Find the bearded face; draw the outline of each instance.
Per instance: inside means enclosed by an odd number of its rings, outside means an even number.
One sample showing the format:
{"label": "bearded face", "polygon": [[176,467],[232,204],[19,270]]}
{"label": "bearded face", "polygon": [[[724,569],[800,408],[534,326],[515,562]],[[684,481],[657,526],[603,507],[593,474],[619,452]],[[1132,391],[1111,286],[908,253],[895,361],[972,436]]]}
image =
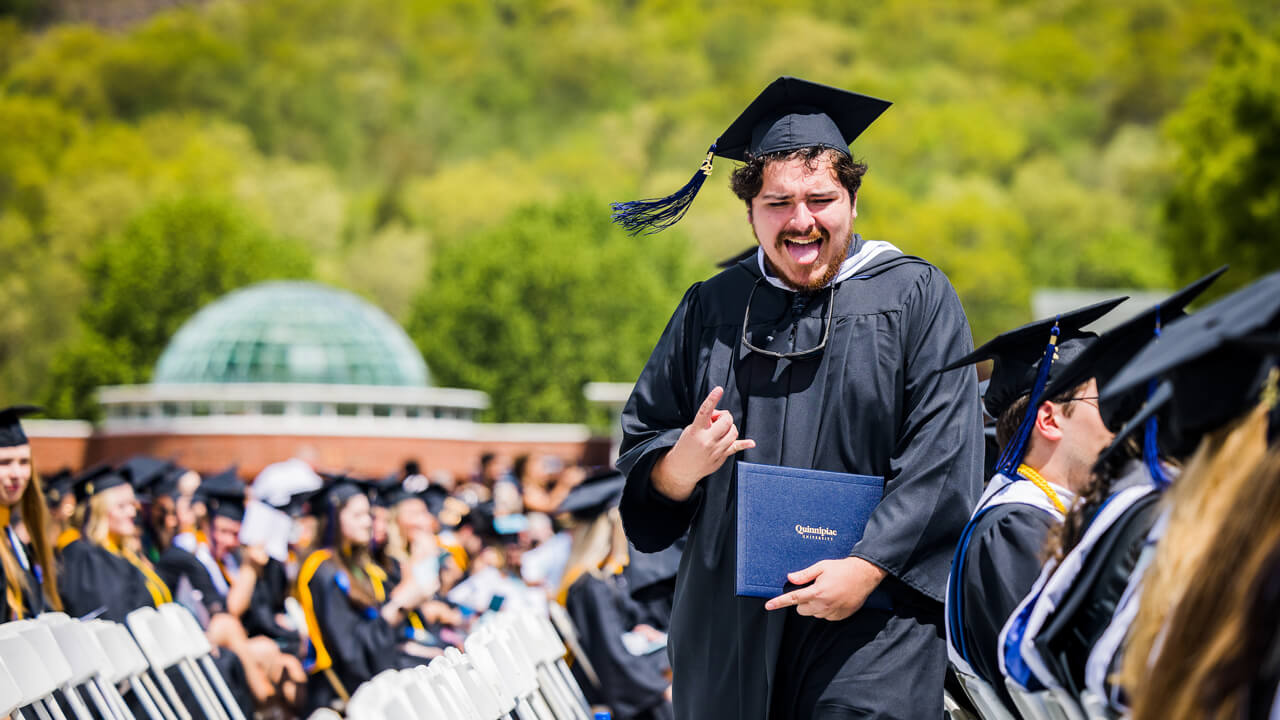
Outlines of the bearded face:
{"label": "bearded face", "polygon": [[825,287],[837,274],[849,250],[856,213],[856,201],[838,181],[829,159],[823,156],[811,163],[797,157],[772,162],[764,168],[760,192],[752,199],[749,217],[756,237],[763,249],[772,271],[788,286],[798,291],[810,291]]}

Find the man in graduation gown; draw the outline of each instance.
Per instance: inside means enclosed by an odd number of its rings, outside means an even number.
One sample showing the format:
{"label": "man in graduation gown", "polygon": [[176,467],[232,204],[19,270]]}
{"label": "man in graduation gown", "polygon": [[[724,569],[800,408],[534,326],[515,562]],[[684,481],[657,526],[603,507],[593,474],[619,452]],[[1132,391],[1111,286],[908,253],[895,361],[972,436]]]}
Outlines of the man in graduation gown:
{"label": "man in graduation gown", "polygon": [[988,412],[997,419],[998,443],[1002,452],[993,475],[960,542],[951,573],[947,597],[949,655],[959,674],[986,681],[1010,710],[1015,710],[1000,673],[998,640],[1005,623],[1040,575],[1049,531],[1060,525],[1075,496],[1087,487],[1094,461],[1112,439],[1098,408],[1096,381],[1088,373],[1049,396],[1045,384],[1058,381],[1055,372],[1082,354],[1097,337],[1081,328],[1100,318],[1125,299],[1120,297],[1007,331],[946,368],[950,373],[988,359],[996,360],[983,401]]}
{"label": "man in graduation gown", "polygon": [[[628,476],[621,509],[628,535],[639,551],[656,552],[689,532],[677,580],[669,637],[676,715],[681,718],[940,717],[946,660],[941,605],[951,553],[981,488],[981,415],[974,373],[936,373],[973,346],[965,315],[947,277],[929,263],[853,233],[858,182],[865,167],[854,162],[847,146],[889,103],[792,78],[779,78],[718,139],[700,173],[709,174],[712,154],[748,162],[732,179],[760,245],[757,252],[687,291],[640,376],[623,414],[624,438],[618,465]],[[758,463],[883,477],[884,494],[850,556],[798,569],[788,579],[802,587],[769,601],[735,596],[736,459]],[[616,206],[618,222],[636,231],[661,227],[680,215],[701,179],[671,198]],[[873,589],[890,598],[888,610],[861,607]]]}

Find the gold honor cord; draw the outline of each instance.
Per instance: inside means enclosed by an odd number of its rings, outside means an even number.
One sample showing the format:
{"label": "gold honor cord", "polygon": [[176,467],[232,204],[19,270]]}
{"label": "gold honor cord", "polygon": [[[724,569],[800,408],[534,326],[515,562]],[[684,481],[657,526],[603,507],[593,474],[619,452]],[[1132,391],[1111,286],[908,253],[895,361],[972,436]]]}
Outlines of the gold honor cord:
{"label": "gold honor cord", "polygon": [[1066,514],[1066,508],[1062,501],[1049,482],[1044,479],[1038,472],[1027,464],[1023,463],[1017,468],[1017,474],[1036,485],[1039,489],[1043,491],[1056,508],[1062,513]]}

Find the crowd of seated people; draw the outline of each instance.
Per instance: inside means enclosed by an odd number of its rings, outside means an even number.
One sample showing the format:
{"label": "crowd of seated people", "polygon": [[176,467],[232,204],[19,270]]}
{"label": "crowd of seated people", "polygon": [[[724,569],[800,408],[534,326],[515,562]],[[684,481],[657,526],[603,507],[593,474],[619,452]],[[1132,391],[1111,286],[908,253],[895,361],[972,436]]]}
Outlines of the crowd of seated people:
{"label": "crowd of seated people", "polygon": [[1186,309],[1225,269],[1214,272],[1097,336],[1083,329],[1119,304],[1119,299],[1060,314],[1003,334],[954,365],[996,359],[983,402],[998,430],[994,472],[958,546],[947,592],[947,640],[953,674],[949,690],[959,715],[970,713],[987,719],[1058,717],[1165,719],[1280,717],[1280,408],[1280,274],[1273,274],[1190,313]]}
{"label": "crowd of seated people", "polygon": [[[355,689],[381,671],[425,664],[449,647],[462,647],[472,627],[487,613],[509,606],[542,608],[565,599],[565,577],[580,575],[584,497],[593,517],[608,517],[620,494],[619,476],[535,455],[504,459],[487,453],[476,475],[458,481],[444,473],[424,474],[416,460],[376,479],[320,470],[299,458],[274,463],[253,476],[243,476],[233,467],[203,476],[173,461],[141,456],[41,478],[20,420],[37,409],[24,406],[0,410],[0,506],[6,536],[0,544],[0,621],[23,619],[48,611],[121,622],[135,609],[177,602],[191,611],[215,649],[215,662],[246,717],[304,717],[321,707],[341,709]],[[670,715],[662,622],[617,608],[640,607],[627,590],[625,549],[610,563],[595,563],[588,576],[606,581],[608,592],[568,593],[574,617],[592,618],[580,637],[578,668],[597,668],[605,675],[581,674],[586,694],[621,718]],[[673,587],[676,557],[647,572],[646,589]],[[625,634],[639,629],[648,644],[627,650],[616,642],[599,642],[594,633]]]}

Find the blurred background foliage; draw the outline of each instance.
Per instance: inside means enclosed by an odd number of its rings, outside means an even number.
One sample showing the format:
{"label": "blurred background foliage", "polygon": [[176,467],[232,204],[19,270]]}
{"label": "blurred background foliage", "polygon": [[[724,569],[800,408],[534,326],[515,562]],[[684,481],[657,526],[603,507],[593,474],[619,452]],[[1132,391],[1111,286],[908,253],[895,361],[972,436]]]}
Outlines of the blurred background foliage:
{"label": "blurred background foliage", "polygon": [[440,383],[485,389],[494,399],[490,419],[508,421],[584,420],[583,381],[633,379],[683,290],[752,240],[741,205],[728,190],[724,160],[683,223],[661,236],[630,239],[608,226],[608,201],[666,194],[685,182],[723,126],[774,76],[792,74],[888,98],[897,103],[853,148],[871,167],[859,204],[858,231],[932,260],[949,275],[963,299],[978,342],[1029,317],[1029,293],[1039,287],[1171,287],[1227,260],[1235,264],[1224,285],[1237,286],[1280,265],[1280,39],[1275,5],[1263,0],[975,0],[965,3],[913,0],[839,4],[801,0],[378,0],[224,0],[179,4],[113,27],[67,22],[52,3],[0,0],[0,404],[39,399],[61,416],[93,417],[92,387],[146,380],[169,334],[205,302],[234,287],[274,277],[311,278],[359,292],[407,325]]}

